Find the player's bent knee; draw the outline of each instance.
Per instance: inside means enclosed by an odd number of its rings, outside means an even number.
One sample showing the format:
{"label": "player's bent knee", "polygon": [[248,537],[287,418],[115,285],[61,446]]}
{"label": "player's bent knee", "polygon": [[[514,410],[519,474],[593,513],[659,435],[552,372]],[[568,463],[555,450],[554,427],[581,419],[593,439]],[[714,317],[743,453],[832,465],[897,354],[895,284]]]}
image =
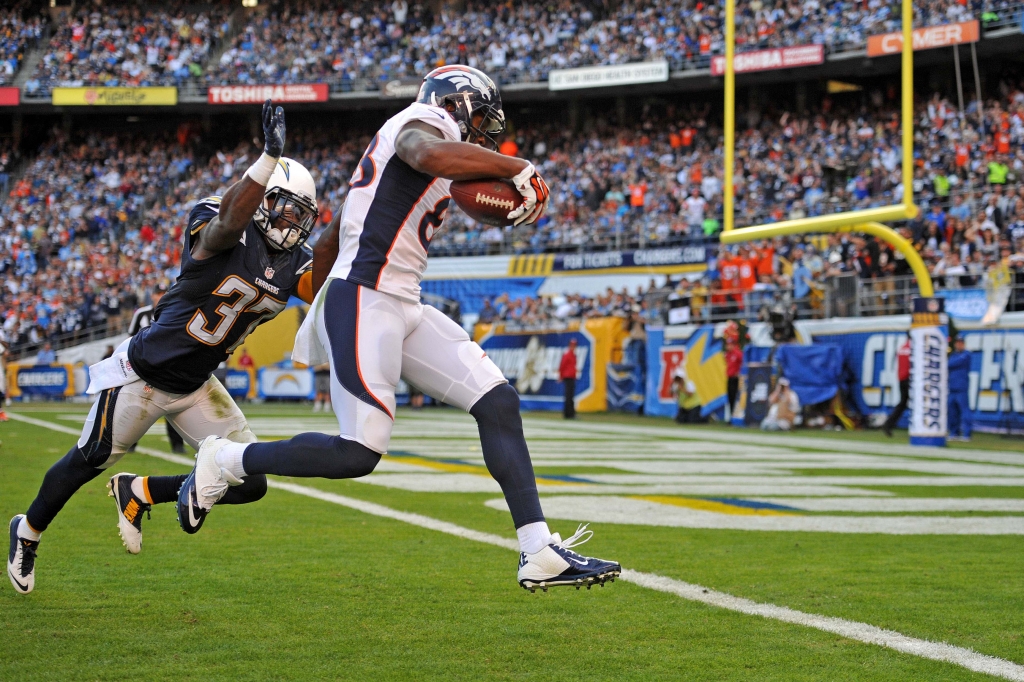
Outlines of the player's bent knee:
{"label": "player's bent knee", "polygon": [[520,420],[520,399],[517,391],[509,383],[503,383],[493,388],[477,401],[469,411],[479,422],[512,419]]}
{"label": "player's bent knee", "polygon": [[330,478],[357,478],[368,475],[373,471],[381,459],[381,455],[363,444],[336,436],[331,439],[336,453],[335,461],[338,465],[332,469]]}
{"label": "player's bent knee", "polygon": [[245,476],[242,485],[229,487],[228,494],[219,502],[226,504],[246,504],[259,501],[266,495],[268,489],[267,476],[260,474]]}
{"label": "player's bent knee", "polygon": [[246,424],[245,427],[241,430],[229,432],[225,437],[228,440],[238,443],[253,443],[258,442],[258,440],[254,433],[250,429]]}

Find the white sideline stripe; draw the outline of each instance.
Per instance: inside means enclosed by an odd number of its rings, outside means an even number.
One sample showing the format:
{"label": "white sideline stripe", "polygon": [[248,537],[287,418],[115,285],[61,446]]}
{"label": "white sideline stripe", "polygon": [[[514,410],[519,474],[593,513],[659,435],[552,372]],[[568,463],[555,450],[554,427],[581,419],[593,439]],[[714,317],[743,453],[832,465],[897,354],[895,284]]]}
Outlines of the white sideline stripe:
{"label": "white sideline stripe", "polygon": [[[685,599],[736,612],[813,628],[865,643],[872,644],[927,659],[950,663],[974,671],[1019,682],[1024,682],[1024,666],[999,658],[982,654],[967,648],[915,638],[867,624],[840,618],[811,614],[772,604],[758,602],[659,575],[624,569],[620,579],[646,588],[675,595]],[[487,544],[518,551],[518,541],[487,533],[481,532],[415,513],[403,512],[378,504],[298,485],[268,480],[269,487],[340,505],[372,515],[400,521],[420,527]],[[63,426],[9,412],[11,418],[48,429],[78,436],[80,432]],[[192,459],[164,453],[139,446],[137,452],[182,465],[193,467]]]}
{"label": "white sideline stripe", "polygon": [[806,613],[785,607],[756,602],[688,583],[653,574],[624,569],[621,578],[641,586],[724,609],[808,627],[839,635],[846,638],[884,647],[923,658],[951,663],[973,671],[1013,680],[1024,680],[1024,666],[1003,659],[981,654],[966,648],[919,639],[867,624],[843,619]]}

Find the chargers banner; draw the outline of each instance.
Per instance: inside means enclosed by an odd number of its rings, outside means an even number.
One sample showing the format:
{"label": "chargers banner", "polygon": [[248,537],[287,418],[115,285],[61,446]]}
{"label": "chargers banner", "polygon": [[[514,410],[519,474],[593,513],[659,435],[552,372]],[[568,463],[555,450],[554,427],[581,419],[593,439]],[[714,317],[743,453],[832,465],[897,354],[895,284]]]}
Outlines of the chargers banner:
{"label": "chargers banner", "polygon": [[623,364],[609,363],[607,367],[607,395],[608,409],[635,413],[644,404],[644,384],[642,370],[636,364]]}
{"label": "chargers banner", "polygon": [[301,368],[264,367],[258,370],[258,394],[260,398],[314,399],[315,395],[313,370],[308,368]]}
{"label": "chargers banner", "polygon": [[15,398],[27,395],[50,396],[59,396],[68,397],[74,395],[74,366],[61,364],[63,365],[10,365],[7,369],[7,377],[8,397]]}
{"label": "chargers banner", "polygon": [[714,337],[715,325],[694,326],[689,325],[677,327],[647,327],[648,338],[647,342],[648,366],[646,393],[644,408],[645,414],[655,416],[675,416],[678,402],[672,392],[672,384],[675,376],[682,375],[693,381],[701,401],[701,414],[705,416],[724,408],[727,401],[726,365],[721,341]]}
{"label": "chargers banner", "polygon": [[910,445],[935,445],[942,446],[946,444],[947,426],[948,374],[947,369],[948,347],[948,320],[943,311],[942,298],[914,298],[910,335],[911,339],[911,418],[909,431]]}
{"label": "chargers banner", "polygon": [[234,398],[244,398],[251,399],[256,397],[256,389],[257,383],[255,370],[251,368],[245,369],[236,369],[228,368],[225,380],[225,387],[230,395]]}
{"label": "chargers banner", "polygon": [[559,365],[571,339],[576,339],[578,345],[576,351],[577,363],[576,406],[580,412],[596,412],[607,410],[607,380],[606,367],[612,359],[612,349],[617,347],[624,332],[622,318],[593,318],[580,322],[576,321],[559,330],[525,330],[502,324],[492,325],[478,323],[473,336],[519,393],[523,408],[529,410],[561,410],[564,398],[564,387],[559,381]]}
{"label": "chargers banner", "polygon": [[[1019,431],[1024,429],[1024,313],[1011,312],[1003,315],[998,324],[993,325],[965,322],[958,324],[958,332],[971,356],[968,399],[973,414],[975,430],[991,432]],[[798,326],[805,340],[816,343],[822,342],[838,344],[844,347],[844,361],[850,380],[849,397],[863,415],[886,414],[898,403],[900,397],[896,361],[898,348],[906,340],[911,316],[850,319],[838,321],[800,322]]]}

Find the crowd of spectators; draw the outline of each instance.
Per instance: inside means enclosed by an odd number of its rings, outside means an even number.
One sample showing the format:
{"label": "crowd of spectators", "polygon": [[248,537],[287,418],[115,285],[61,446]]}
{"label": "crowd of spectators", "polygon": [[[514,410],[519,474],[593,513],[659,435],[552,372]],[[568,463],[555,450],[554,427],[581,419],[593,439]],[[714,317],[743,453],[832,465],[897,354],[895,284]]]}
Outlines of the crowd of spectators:
{"label": "crowd of spectators", "polygon": [[[455,211],[431,246],[439,254],[508,252],[531,253],[581,249],[632,248],[713,238],[721,227],[723,180],[722,134],[708,105],[641,112],[641,124],[615,125],[610,118],[594,118],[578,133],[556,123],[520,129],[503,142],[502,151],[533,159],[552,187],[551,208],[538,225],[502,229],[476,225]],[[745,116],[748,128],[737,133],[734,181],[736,226],[742,226],[894,204],[902,201],[901,134],[896,91],[869,93],[870,104],[845,105],[826,97],[811,114],[801,115],[770,110]],[[933,203],[962,222],[965,215],[974,222],[991,200],[988,194],[1013,192],[1024,176],[1024,93],[1016,82],[1003,82],[1003,96],[987,102],[982,110],[972,103],[963,114],[947,100],[937,95],[917,105],[915,116],[916,145],[914,195],[926,214]]]}
{"label": "crowd of spectators", "polygon": [[[423,3],[406,0],[378,3],[367,0],[341,4],[326,0],[298,0],[276,3],[248,12],[233,30],[229,4],[202,5],[173,0],[158,4],[83,4],[54,26],[47,51],[26,86],[30,94],[44,95],[55,85],[144,85],[327,82],[340,89],[378,89],[391,80],[415,80],[435,66],[459,62],[485,69],[500,82],[545,81],[551,69],[666,59],[673,69],[707,67],[712,55],[723,53],[724,4],[690,0],[612,0],[507,2],[476,0],[458,6],[444,2],[436,12]],[[899,0],[863,2],[848,0],[753,0],[737,7],[737,44],[739,51],[797,44],[823,44],[829,52],[863,48],[868,35],[900,30]],[[929,0],[915,3],[918,25],[957,22],[979,15],[997,19],[1006,11],[993,0]],[[7,30],[39,38],[39,20]]]}
{"label": "crowd of spectators", "polygon": [[221,5],[210,5],[197,10],[179,0],[143,7],[135,3],[115,4],[83,4],[62,22],[54,26],[45,53],[25,86],[28,95],[46,95],[53,86],[140,86],[175,85],[202,76],[207,59],[229,31],[228,9]]}
{"label": "crowd of spectators", "polygon": [[[258,153],[249,143],[215,152],[202,164],[197,154],[198,138],[193,128],[186,124],[166,135],[90,135],[72,140],[58,130],[30,164],[22,177],[10,186],[0,212],[0,332],[15,352],[35,348],[47,338],[70,342],[90,335],[122,332],[135,308],[148,303],[155,287],[168,287],[177,275],[184,226],[190,209],[200,197],[221,193],[243,173]],[[359,140],[336,145],[312,144],[296,131],[292,154],[307,164],[317,181],[325,225],[340,200],[339,192],[360,154]]]}
{"label": "crowd of spectators", "polygon": [[[666,59],[674,69],[707,65],[712,55],[723,53],[724,4],[686,0],[638,0],[622,2],[470,2],[458,10],[444,4],[436,15],[421,4],[398,0],[389,4],[365,2],[337,6],[325,0],[307,0],[254,15],[207,76],[208,82],[299,82],[324,81],[352,89],[358,80],[371,89],[394,79],[417,78],[434,66],[457,62],[483,68],[502,83],[545,80],[551,69]],[[755,0],[738,7],[737,40],[738,50],[816,43],[833,50],[862,48],[868,35],[900,30],[899,3],[802,0]],[[934,0],[915,4],[919,24],[928,25],[966,20],[983,9],[979,0]]]}
{"label": "crowd of spectators", "polygon": [[[612,292],[592,299],[571,296],[562,301],[499,301],[501,318],[515,320],[627,311],[646,317],[686,306],[695,320],[741,311],[752,320],[781,292],[801,304],[804,314],[823,314],[821,294],[829,278],[853,273],[877,290],[880,312],[896,312],[902,305],[892,277],[911,276],[906,261],[882,242],[849,236],[815,240],[785,240],[720,252],[714,240],[721,221],[721,139],[710,112],[698,107],[643,112],[641,124],[615,125],[608,119],[592,119],[578,135],[553,126],[525,127],[503,140],[502,150],[533,159],[552,187],[551,209],[537,225],[514,228],[481,228],[454,207],[431,245],[431,254],[481,253],[480,248],[522,253],[675,244],[698,239],[711,253],[708,276],[694,281],[685,279],[632,298]],[[177,129],[145,136],[85,134],[70,138],[56,130],[19,178],[7,181],[0,213],[0,299],[5,337],[17,347],[57,336],[120,326],[157,285],[170,285],[176,273],[183,226],[191,205],[201,197],[222,191],[244,171],[258,151],[250,142],[222,148],[186,122]],[[963,113],[937,95],[917,107],[914,195],[922,214],[899,228],[921,253],[939,284],[946,288],[984,286],[994,274],[1018,280],[1024,252],[1024,92],[1007,81],[999,98]],[[737,226],[900,202],[898,117],[884,94],[869,93],[864,105],[842,106],[825,98],[811,115],[770,112],[742,117],[751,126],[739,134],[736,172]],[[372,132],[298,126],[289,135],[289,154],[308,165],[318,185],[322,225],[328,223],[346,195],[348,181]],[[0,163],[13,151],[0,149]]]}
{"label": "crowd of spectators", "polygon": [[28,1],[22,0],[8,7],[0,8],[0,86],[9,85],[20,67],[28,50],[38,46],[46,26],[44,18],[30,10]]}

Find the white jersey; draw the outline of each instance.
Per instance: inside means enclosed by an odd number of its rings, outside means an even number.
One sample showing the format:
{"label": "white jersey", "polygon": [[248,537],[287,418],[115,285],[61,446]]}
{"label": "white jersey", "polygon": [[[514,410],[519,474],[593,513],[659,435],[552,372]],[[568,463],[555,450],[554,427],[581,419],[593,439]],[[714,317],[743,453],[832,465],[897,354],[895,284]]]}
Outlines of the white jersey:
{"label": "white jersey", "polygon": [[414,102],[385,123],[370,143],[353,175],[341,222],[339,255],[329,275],[380,291],[412,303],[420,301],[420,283],[427,264],[427,251],[431,239],[440,227],[450,201],[450,180],[433,177],[415,170],[395,155],[395,141],[402,128],[411,121],[421,121],[437,128],[448,141],[460,141],[460,130],[453,118],[442,108]]}

